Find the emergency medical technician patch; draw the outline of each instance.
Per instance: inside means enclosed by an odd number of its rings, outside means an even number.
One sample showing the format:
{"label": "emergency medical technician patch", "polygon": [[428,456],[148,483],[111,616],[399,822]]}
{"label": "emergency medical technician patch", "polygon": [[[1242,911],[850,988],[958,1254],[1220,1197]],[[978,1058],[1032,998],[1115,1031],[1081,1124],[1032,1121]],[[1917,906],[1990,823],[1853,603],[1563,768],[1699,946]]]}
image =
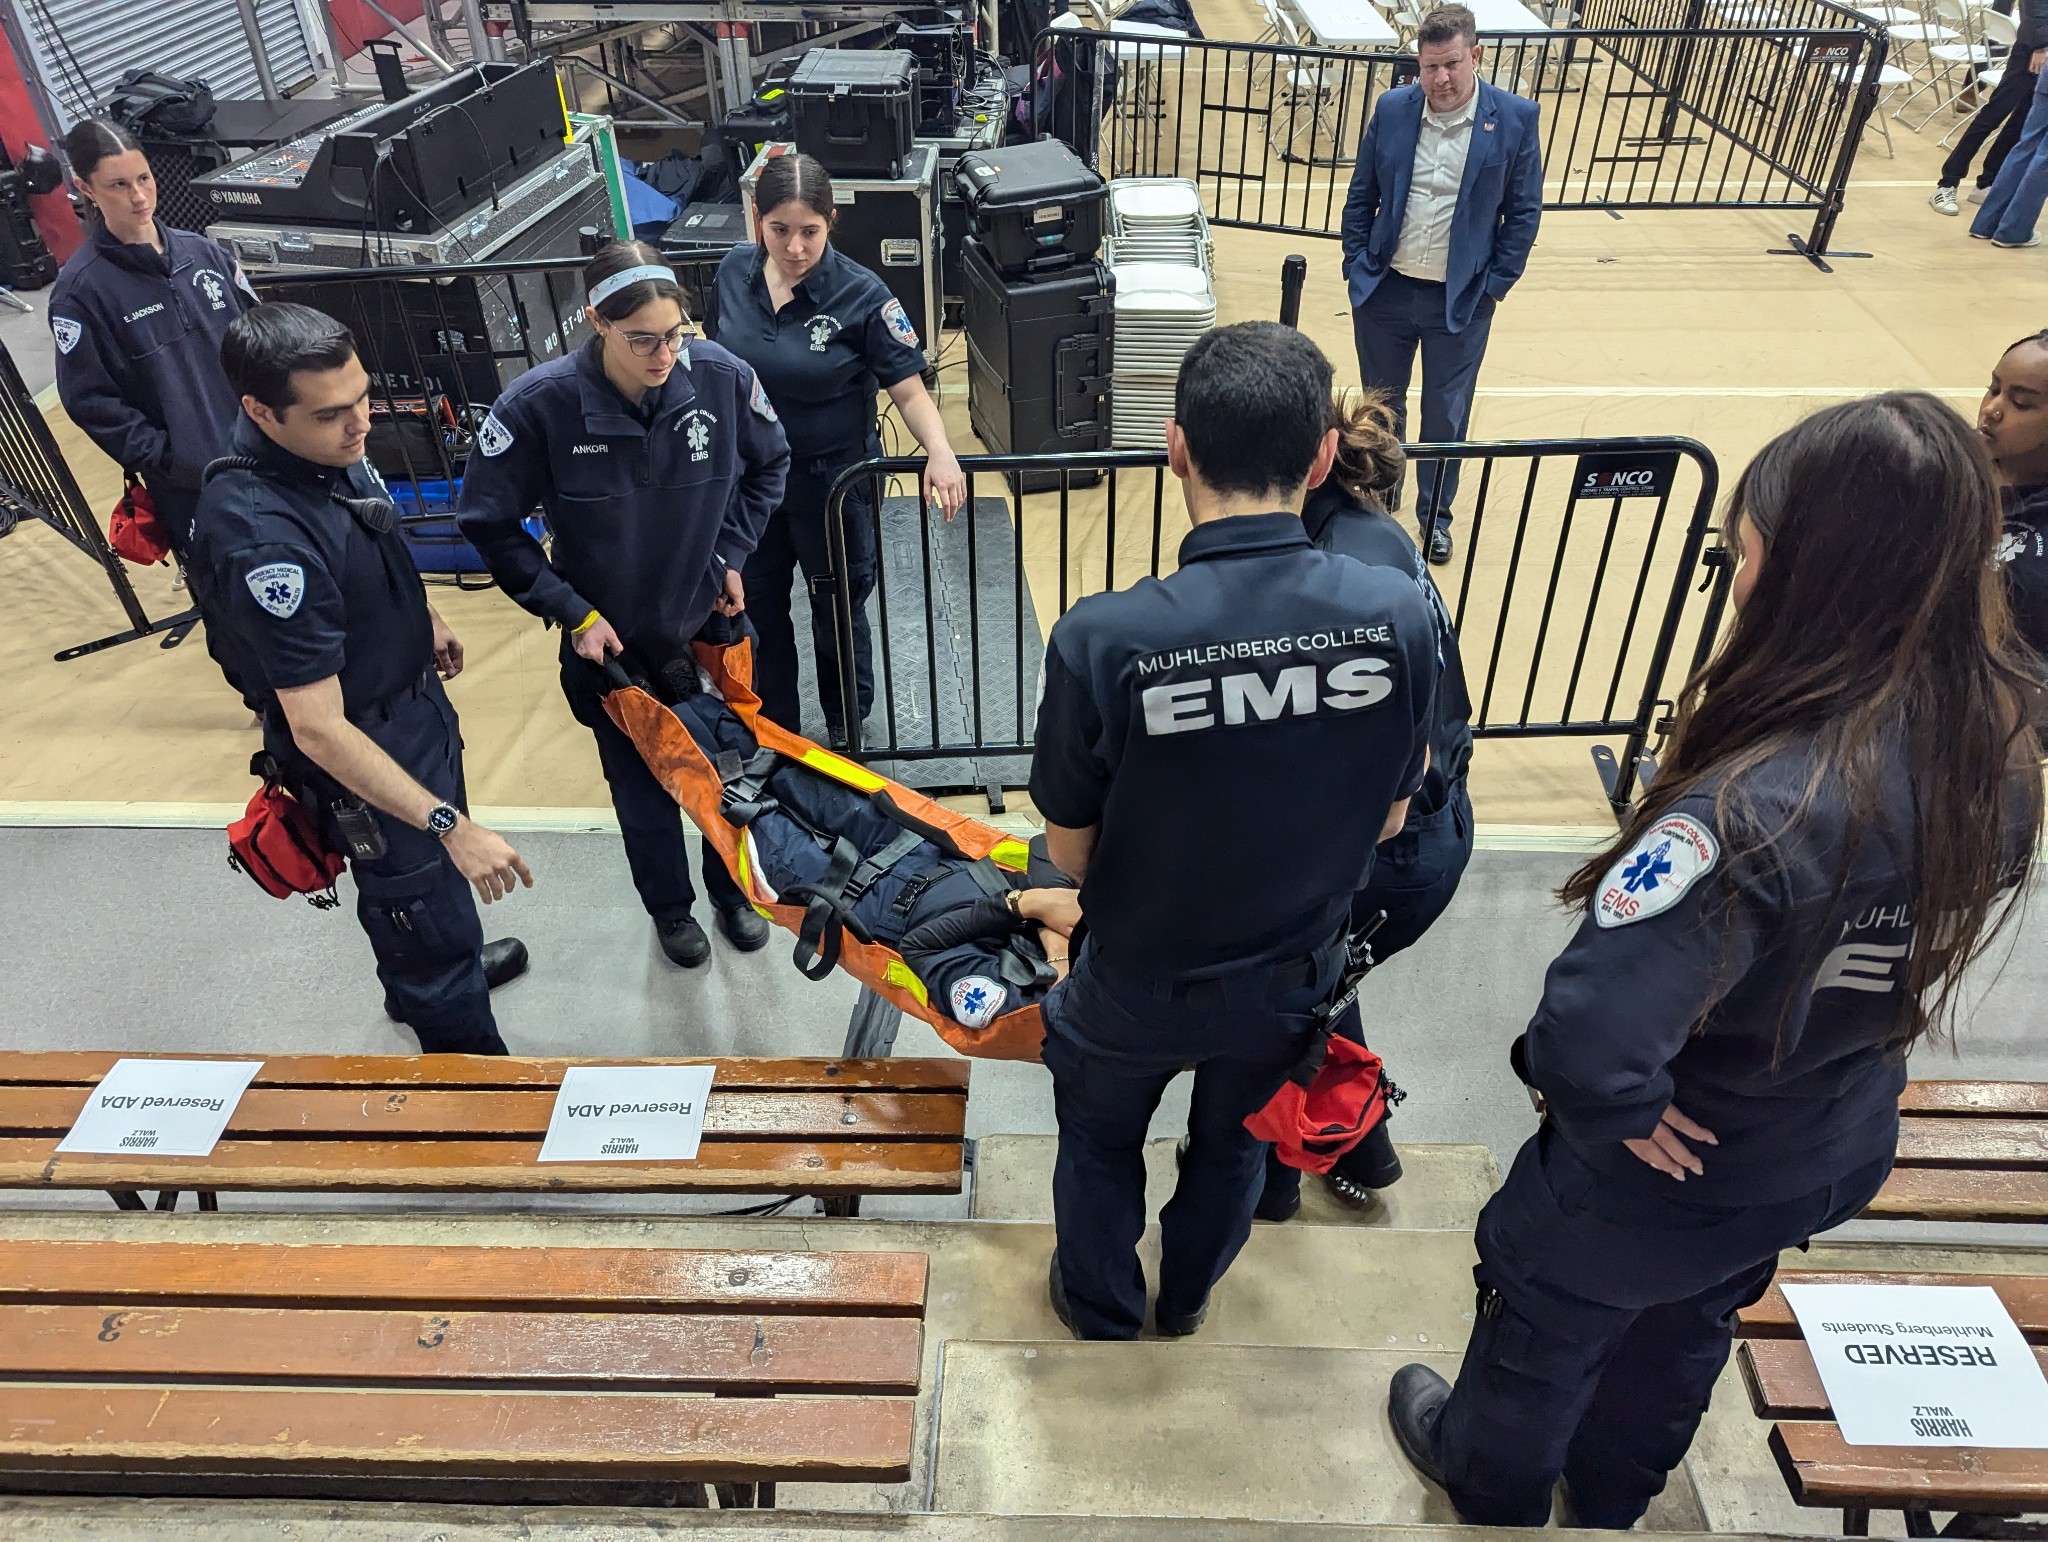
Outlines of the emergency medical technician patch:
{"label": "emergency medical technician patch", "polygon": [[982,1029],[998,1015],[1007,997],[1006,987],[987,976],[968,975],[955,982],[950,993],[951,1012],[957,1021],[973,1029]]}
{"label": "emergency medical technician patch", "polygon": [[1712,869],[1720,854],[1716,836],[1691,816],[1676,814],[1661,819],[1608,871],[1594,902],[1597,924],[1604,928],[1618,927],[1652,917],[1674,906],[1694,882]]}
{"label": "emergency medical technician patch", "polygon": [[71,318],[52,316],[51,327],[60,352],[67,355],[75,348],[82,336],[82,328],[79,322]]}
{"label": "emergency medical technician patch", "polygon": [[494,457],[501,454],[512,445],[515,436],[493,413],[488,415],[478,433],[477,444],[486,457]]}
{"label": "emergency medical technician patch", "polygon": [[304,570],[299,564],[267,564],[252,570],[244,578],[253,596],[266,611],[281,619],[291,617],[301,605],[305,589]]}
{"label": "emergency medical technician patch", "polygon": [[892,334],[907,347],[916,348],[919,344],[918,336],[900,301],[892,298],[882,308],[881,315]]}
{"label": "emergency medical technician patch", "polygon": [[758,415],[770,422],[779,421],[775,410],[759,380],[757,375],[752,384],[749,400],[750,407]]}

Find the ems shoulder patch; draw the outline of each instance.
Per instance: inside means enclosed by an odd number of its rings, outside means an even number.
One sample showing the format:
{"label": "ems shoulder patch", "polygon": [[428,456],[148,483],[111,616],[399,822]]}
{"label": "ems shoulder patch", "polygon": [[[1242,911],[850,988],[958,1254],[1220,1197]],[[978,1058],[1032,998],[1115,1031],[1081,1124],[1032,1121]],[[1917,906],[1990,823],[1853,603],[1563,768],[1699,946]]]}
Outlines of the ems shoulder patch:
{"label": "ems shoulder patch", "polygon": [[53,315],[50,319],[52,331],[60,353],[67,355],[74,350],[82,336],[82,324],[75,319]]}
{"label": "ems shoulder patch", "polygon": [[881,315],[892,334],[906,347],[915,348],[919,347],[919,338],[900,301],[891,297],[882,308]]}
{"label": "ems shoulder patch", "polygon": [[301,605],[305,590],[304,569],[298,564],[276,563],[255,568],[245,575],[245,581],[254,597],[264,610],[281,619],[292,617]]}
{"label": "ems shoulder patch", "polygon": [[1691,816],[1676,813],[1657,821],[1608,872],[1593,903],[1597,924],[1604,928],[1618,927],[1653,917],[1673,907],[1694,883],[1714,867],[1721,852],[1715,834]]}
{"label": "ems shoulder patch", "polygon": [[779,418],[759,379],[757,374],[752,381],[748,404],[755,413],[770,422],[778,422]]}
{"label": "ems shoulder patch", "polygon": [[978,1030],[984,1027],[998,1015],[1007,997],[1007,987],[992,979],[981,975],[967,975],[956,981],[950,990],[950,1010],[955,1019],[967,1027]]}
{"label": "ems shoulder patch", "polygon": [[478,432],[477,441],[478,446],[486,457],[496,457],[511,447],[514,441],[514,434],[493,412],[487,416]]}

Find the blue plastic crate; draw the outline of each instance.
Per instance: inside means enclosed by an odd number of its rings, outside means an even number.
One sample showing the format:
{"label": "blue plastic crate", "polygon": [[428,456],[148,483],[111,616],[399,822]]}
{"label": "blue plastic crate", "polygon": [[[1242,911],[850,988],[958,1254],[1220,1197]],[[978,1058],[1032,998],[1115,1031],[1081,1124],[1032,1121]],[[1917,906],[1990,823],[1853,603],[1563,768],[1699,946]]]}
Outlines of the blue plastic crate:
{"label": "blue plastic crate", "polygon": [[[422,576],[451,576],[486,575],[489,570],[474,546],[462,535],[454,513],[460,490],[460,481],[385,479],[398,512],[399,531]],[[546,531],[543,519],[537,513],[523,520],[524,528],[538,541],[545,541]]]}

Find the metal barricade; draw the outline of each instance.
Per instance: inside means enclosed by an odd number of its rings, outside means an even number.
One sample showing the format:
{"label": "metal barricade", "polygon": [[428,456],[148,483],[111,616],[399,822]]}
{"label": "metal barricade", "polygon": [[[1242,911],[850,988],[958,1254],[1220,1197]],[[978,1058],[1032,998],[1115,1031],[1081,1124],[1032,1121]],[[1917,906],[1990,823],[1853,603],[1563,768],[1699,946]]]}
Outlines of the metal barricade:
{"label": "metal barricade", "polygon": [[0,344],[0,534],[9,533],[23,516],[43,521],[101,567],[130,625],[126,630],[56,652],[55,660],[64,662],[151,635],[163,634],[163,648],[181,643],[200,620],[196,608],[154,620],[141,603],[119,556],[112,551],[41,411],[7,348]]}
{"label": "metal barricade", "polygon": [[[1063,456],[964,456],[970,502],[947,522],[919,495],[920,459],[881,458],[850,469],[835,482],[826,513],[839,658],[853,658],[854,619],[847,553],[875,550],[874,585],[862,603],[874,649],[873,707],[863,723],[850,666],[824,688],[836,692],[851,754],[910,784],[946,792],[984,790],[999,809],[1003,790],[1027,781],[1044,644],[1054,622],[1086,597],[1170,572],[1189,520],[1159,452],[1106,451]],[[1729,567],[1712,525],[1719,471],[1709,450],[1688,438],[1640,438],[1410,446],[1411,471],[1456,461],[1462,469],[1457,561],[1435,573],[1460,637],[1478,739],[1619,739],[1593,748],[1610,803],[1622,812],[1653,766],[1649,746],[1682,679],[1706,661],[1724,609]],[[1020,492],[1022,475],[1057,481],[1051,491]],[[807,698],[803,726],[820,736]]]}
{"label": "metal barricade", "polygon": [[[1482,77],[1540,105],[1545,209],[1812,210],[1813,226],[1786,249],[1826,268],[1828,251],[1864,127],[1876,103],[1888,39],[1881,25],[1828,0],[1584,0],[1579,27],[1483,38]],[[1356,151],[1380,93],[1415,78],[1412,54],[1050,29],[1038,40],[1032,115],[1038,130],[1070,141],[1104,176],[1178,176],[1198,183],[1212,224],[1321,236],[1338,236]]]}

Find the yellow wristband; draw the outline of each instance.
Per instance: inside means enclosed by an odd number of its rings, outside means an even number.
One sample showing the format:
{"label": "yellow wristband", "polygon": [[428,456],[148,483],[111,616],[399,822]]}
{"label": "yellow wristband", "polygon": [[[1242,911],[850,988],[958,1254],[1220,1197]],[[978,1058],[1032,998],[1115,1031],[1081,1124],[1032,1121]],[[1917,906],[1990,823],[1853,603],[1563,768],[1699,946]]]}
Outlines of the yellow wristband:
{"label": "yellow wristband", "polygon": [[585,632],[600,619],[600,612],[594,608],[583,621],[571,630],[571,635],[580,635]]}

